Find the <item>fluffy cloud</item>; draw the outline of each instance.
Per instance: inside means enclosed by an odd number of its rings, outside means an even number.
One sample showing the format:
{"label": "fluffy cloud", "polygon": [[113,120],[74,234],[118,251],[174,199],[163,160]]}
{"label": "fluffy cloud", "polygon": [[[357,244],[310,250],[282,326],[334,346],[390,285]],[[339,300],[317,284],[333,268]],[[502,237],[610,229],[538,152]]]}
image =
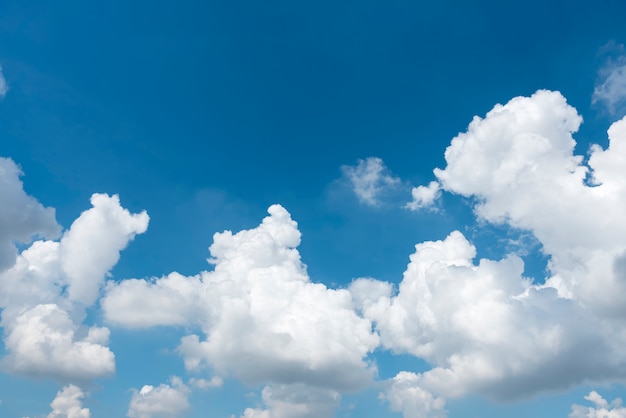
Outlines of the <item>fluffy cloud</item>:
{"label": "fluffy cloud", "polygon": [[399,372],[391,381],[388,390],[384,393],[383,398],[389,402],[392,410],[402,412],[405,418],[443,418],[446,416],[444,408],[445,402],[442,398],[436,398],[431,394],[423,390],[420,386],[420,376],[409,372]]}
{"label": "fluffy cloud", "polygon": [[591,147],[588,165],[583,164],[583,157],[573,154],[575,142],[571,134],[578,129],[581,118],[558,92],[539,91],[531,97],[518,97],[503,106],[498,104],[484,119],[475,117],[467,131],[454,138],[445,154],[447,166],[444,170],[436,169],[435,174],[446,191],[473,197],[477,202],[475,211],[479,217],[494,223],[504,223],[516,228],[530,231],[542,244],[545,252],[551,256],[550,268],[553,277],[550,284],[558,289],[561,296],[574,296],[598,311],[626,312],[622,298],[624,283],[617,278],[622,274],[620,261],[626,249],[626,222],[621,209],[626,203],[626,174],[624,167],[626,144],[626,120],[617,121],[609,129],[609,147],[605,150],[596,145]]}
{"label": "fluffy cloud", "polygon": [[0,99],[3,99],[5,96],[8,90],[8,85],[5,78],[4,77],[2,72],[2,68],[0,65]]}
{"label": "fluffy cloud", "polygon": [[357,166],[343,166],[342,170],[347,179],[349,180],[353,190],[360,202],[372,206],[376,206],[380,204],[379,198],[381,194],[401,183],[400,179],[392,176],[388,169],[384,164],[382,159],[375,157],[370,157],[364,160],[358,160]]}
{"label": "fluffy cloud", "polygon": [[61,241],[60,250],[61,265],[68,280],[69,288],[69,298],[88,306],[95,302],[106,273],[119,261],[119,253],[138,234],[144,233],[147,229],[149,217],[145,211],[139,214],[130,214],[128,210],[121,208],[118,195],[94,194],[91,198],[92,209],[83,212],[64,235]]}
{"label": "fluffy cloud", "polygon": [[262,391],[262,399],[267,409],[253,408],[247,408],[241,418],[324,418],[334,416],[334,412],[340,401],[340,397],[339,393],[335,391],[309,387],[305,385],[298,384],[296,385],[274,385],[265,387]]}
{"label": "fluffy cloud", "polygon": [[82,399],[84,398],[84,394],[79,387],[72,385],[68,385],[58,392],[51,404],[52,412],[48,413],[48,418],[91,418],[90,409],[82,407]]}
{"label": "fluffy cloud", "polygon": [[439,182],[433,181],[427,186],[420,186],[412,188],[412,196],[413,200],[411,202],[407,203],[406,208],[415,211],[422,209],[428,208],[432,209],[437,200],[441,194]]}
{"label": "fluffy cloud", "polygon": [[626,273],[626,220],[621,209],[626,206],[626,119],[614,123],[609,130],[609,148],[592,145],[587,165],[581,156],[574,155],[575,142],[572,135],[583,120],[558,92],[539,91],[532,96],[515,98],[505,105],[498,105],[483,118],[475,117],[467,131],[453,139],[445,154],[447,166],[434,172],[444,191],[472,198],[476,215],[483,221],[504,225],[533,233],[550,259],[549,276],[544,284],[539,285],[523,277],[523,261],[512,255],[498,261],[482,259],[475,263],[476,250],[459,231],[453,232],[444,240],[418,244],[396,294],[391,285],[370,279],[356,280],[350,288],[359,310],[374,322],[384,347],[398,353],[407,353],[425,359],[433,368],[421,374],[399,374],[392,382],[386,398],[394,409],[403,411],[406,417],[414,416],[412,402],[420,403],[429,416],[443,416],[439,401],[472,392],[499,399],[523,397],[540,391],[567,387],[587,381],[604,382],[622,378],[626,373],[624,347],[626,340],[622,327],[626,304],[623,278]]}
{"label": "fluffy cloud", "polygon": [[[210,250],[215,270],[186,278],[178,274],[150,280],[130,280],[109,284],[102,304],[106,317],[112,322],[130,327],[181,324],[198,326],[205,336],[189,335],[183,338],[178,350],[183,355],[187,368],[194,369],[207,365],[222,375],[232,375],[250,384],[272,382],[284,384],[300,383],[342,390],[358,389],[370,381],[375,371],[364,359],[378,344],[378,337],[372,331],[371,322],[354,313],[351,295],[346,289],[334,290],[310,281],[296,248],[300,242],[300,232],[287,211],[277,204],[268,209],[269,214],[258,227],[233,234],[229,231],[215,234]],[[164,314],[150,316],[157,305]]]}
{"label": "fluffy cloud", "polygon": [[[114,355],[108,348],[109,331],[105,328],[82,325],[86,309],[95,302],[105,276],[117,261],[120,252],[135,235],[146,230],[148,219],[147,213],[131,214],[120,206],[118,197],[94,193],[91,200],[93,207],[82,214],[63,235],[60,241],[36,241],[14,258],[12,264],[0,273],[0,307],[2,311],[0,324],[4,329],[4,341],[7,354],[2,361],[4,369],[29,375],[54,377],[63,381],[79,381],[112,374],[115,369]],[[44,208],[39,202],[25,194],[19,179],[19,168],[10,160],[0,158],[0,187],[7,198],[0,203],[0,232],[0,248],[11,248],[13,239],[26,243],[35,236],[59,234],[53,210]]]}
{"label": "fluffy cloud", "polygon": [[189,409],[188,397],[191,390],[177,377],[172,377],[170,384],[162,384],[157,387],[146,385],[138,391],[134,389],[127,416],[130,418],[170,418],[177,417]]}
{"label": "fluffy cloud", "polygon": [[[17,256],[17,250],[13,243],[15,241],[25,244],[31,241],[34,236],[53,238],[60,232],[60,228],[56,222],[54,209],[46,208],[33,198],[24,192],[22,183],[19,178],[22,174],[21,170],[12,160],[0,157],[0,200],[0,220],[2,224],[0,231],[0,272],[14,264]],[[0,72],[0,96],[2,95],[3,79]]]}
{"label": "fluffy cloud", "polygon": [[112,374],[115,369],[114,354],[107,348],[109,332],[106,328],[91,327],[83,338],[77,338],[78,326],[71,320],[67,312],[54,304],[39,304],[18,316],[15,321],[5,325],[5,347],[9,350],[9,354],[4,360],[4,364],[9,370],[35,376],[51,376],[66,380],[82,380]]}
{"label": "fluffy cloud", "polygon": [[592,407],[586,407],[579,405],[573,405],[569,418],[626,418],[626,408],[622,407],[622,401],[619,397],[614,400],[610,404],[596,392],[594,390],[584,398],[595,405]]}

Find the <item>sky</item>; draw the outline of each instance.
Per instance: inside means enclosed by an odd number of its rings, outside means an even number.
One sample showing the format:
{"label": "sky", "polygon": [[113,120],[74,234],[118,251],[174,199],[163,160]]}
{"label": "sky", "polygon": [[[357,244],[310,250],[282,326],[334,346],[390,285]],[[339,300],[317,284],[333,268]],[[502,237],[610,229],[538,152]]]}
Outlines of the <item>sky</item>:
{"label": "sky", "polygon": [[0,7],[0,417],[33,418],[332,418],[482,418],[501,417],[626,418],[626,330],[626,48],[626,4],[621,0],[496,2],[336,1],[193,1],[25,2],[5,0]]}

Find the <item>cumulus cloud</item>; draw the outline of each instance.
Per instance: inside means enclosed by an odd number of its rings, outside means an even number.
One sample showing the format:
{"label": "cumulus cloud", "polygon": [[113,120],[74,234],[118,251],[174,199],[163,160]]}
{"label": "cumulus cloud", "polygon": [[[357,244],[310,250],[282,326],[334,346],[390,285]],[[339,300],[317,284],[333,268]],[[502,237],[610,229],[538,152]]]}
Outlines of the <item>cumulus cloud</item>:
{"label": "cumulus cloud", "polygon": [[[131,214],[120,206],[118,196],[94,194],[91,199],[93,207],[81,214],[59,241],[37,240],[14,258],[12,265],[0,272],[0,307],[2,311],[0,324],[4,329],[4,342],[7,353],[1,362],[5,370],[35,376],[53,377],[65,381],[79,381],[112,374],[115,369],[114,355],[108,347],[109,329],[95,326],[89,327],[81,324],[85,317],[85,309],[94,303],[107,273],[117,261],[120,251],[138,233],[145,231],[148,220],[147,213]],[[46,209],[38,202],[24,193],[17,166],[9,159],[0,159],[0,187],[7,198],[0,203],[0,232],[0,248],[8,248],[15,239],[27,244],[33,237],[59,234],[53,209]]]}
{"label": "cumulus cloud", "polygon": [[399,374],[390,384],[412,395],[402,396],[390,389],[385,396],[391,407],[413,417],[409,399],[424,404],[429,416],[441,416],[444,410],[432,407],[447,398],[459,397],[471,392],[502,400],[527,396],[541,391],[567,388],[587,381],[608,382],[626,375],[624,347],[626,340],[621,325],[626,314],[623,277],[626,273],[626,219],[620,209],[626,205],[626,118],[615,123],[609,129],[609,148],[592,145],[587,165],[582,157],[574,154],[575,142],[572,135],[583,120],[558,92],[539,91],[530,97],[518,97],[503,105],[498,105],[483,118],[475,117],[467,131],[453,139],[445,154],[447,166],[434,172],[443,190],[471,198],[476,214],[481,220],[533,233],[550,259],[548,281],[540,285],[524,277],[522,260],[513,255],[497,260],[475,260],[476,250],[459,231],[453,232],[446,239],[418,244],[396,293],[392,285],[369,279],[356,280],[350,288],[359,310],[374,323],[384,347],[397,353],[407,353],[425,359],[433,368],[420,374]]}
{"label": "cumulus cloud", "polygon": [[342,170],[345,177],[349,180],[354,192],[361,203],[371,206],[378,206],[380,203],[380,196],[389,190],[397,186],[401,183],[400,179],[392,176],[389,170],[384,164],[382,159],[375,157],[370,157],[366,159],[358,161],[356,166],[342,166]]}
{"label": "cumulus cloud", "polygon": [[441,398],[436,398],[431,394],[423,390],[419,385],[420,376],[409,372],[399,372],[391,381],[388,390],[383,394],[382,398],[388,401],[393,411],[402,412],[405,418],[445,418],[446,414],[444,409],[445,401]]}
{"label": "cumulus cloud", "polygon": [[[354,312],[351,294],[346,289],[334,290],[310,280],[296,248],[300,242],[300,232],[287,211],[278,204],[268,209],[269,214],[258,227],[233,234],[229,231],[215,234],[210,250],[215,270],[187,278],[175,273],[160,279],[142,280],[126,280],[119,283],[109,283],[102,304],[107,320],[117,324],[132,327],[163,325],[195,325],[201,329],[203,335],[192,334],[184,337],[178,349],[188,369],[197,369],[207,365],[221,375],[232,375],[250,384],[273,382],[281,384],[299,383],[323,386],[338,390],[357,389],[370,382],[375,371],[364,358],[378,345],[378,336],[372,332],[370,321],[360,317]],[[149,317],[155,305],[167,314]]]}
{"label": "cumulus cloud", "polygon": [[622,400],[618,397],[609,404],[605,399],[596,392],[592,391],[587,396],[583,397],[595,405],[592,407],[587,407],[579,405],[573,405],[569,418],[626,418],[626,409],[622,405]]}
{"label": "cumulus cloud", "polygon": [[406,208],[415,211],[423,209],[433,209],[436,202],[441,195],[439,182],[433,181],[427,186],[420,186],[412,188],[412,201],[406,204]]}
{"label": "cumulus cloud", "polygon": [[87,408],[83,408],[82,401],[85,395],[79,387],[72,385],[68,385],[58,392],[51,404],[52,411],[48,414],[47,418],[91,418],[90,410]]}
{"label": "cumulus cloud", "polygon": [[0,100],[4,98],[8,90],[8,85],[4,76],[2,72],[2,68],[0,65]]}
{"label": "cumulus cloud", "polygon": [[175,376],[170,379],[170,384],[162,384],[157,387],[146,385],[139,390],[133,389],[133,393],[127,415],[130,418],[173,418],[179,416],[190,408],[188,400],[190,389],[184,384],[180,378]]}
{"label": "cumulus cloud", "polygon": [[83,380],[112,374],[115,369],[114,355],[107,346],[109,333],[108,329],[95,327],[90,328],[87,335],[81,339],[76,336],[78,327],[70,318],[67,312],[55,304],[39,304],[23,313],[12,322],[5,325],[5,346],[10,352],[4,360],[5,367],[12,371],[35,376],[51,376],[67,380]]}
{"label": "cumulus cloud", "polygon": [[612,114],[618,113],[623,110],[626,103],[626,55],[624,55],[624,46],[619,44],[618,50],[622,53],[613,59],[609,59],[603,68],[600,69],[598,82],[595,87],[592,99],[593,103],[600,103]]}
{"label": "cumulus cloud", "polygon": [[334,416],[334,413],[340,402],[340,395],[336,391],[310,387],[300,384],[295,385],[273,385],[265,387],[262,391],[262,398],[266,408],[247,408],[241,418],[328,418]]}
{"label": "cumulus cloud", "polygon": [[121,206],[117,195],[94,194],[91,198],[92,209],[83,212],[61,239],[60,252],[61,263],[69,283],[69,298],[89,306],[93,304],[96,300],[105,275],[119,260],[119,254],[136,235],[144,233],[147,229],[149,219],[147,213],[131,214]]}

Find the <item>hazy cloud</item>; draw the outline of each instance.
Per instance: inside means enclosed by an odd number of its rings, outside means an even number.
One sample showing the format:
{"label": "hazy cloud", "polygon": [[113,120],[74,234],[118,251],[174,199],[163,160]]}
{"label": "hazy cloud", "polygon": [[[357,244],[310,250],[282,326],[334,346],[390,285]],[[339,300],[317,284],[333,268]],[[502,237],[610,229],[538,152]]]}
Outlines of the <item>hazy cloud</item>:
{"label": "hazy cloud", "polygon": [[0,100],[4,98],[8,90],[8,85],[4,76],[2,72],[2,68],[0,65]]}
{"label": "hazy cloud", "polygon": [[[617,49],[620,53],[617,57],[609,58],[604,67],[599,70],[599,79],[594,90],[592,99],[593,103],[600,103],[612,114],[617,114],[624,110],[624,106],[626,103],[626,57],[623,44],[616,47],[614,44],[613,49]],[[622,116],[623,114],[617,116]]]}
{"label": "hazy cloud", "polygon": [[342,170],[344,175],[349,181],[354,192],[361,203],[372,206],[378,206],[380,203],[380,196],[389,190],[401,184],[401,180],[393,176],[380,158],[374,157],[370,157],[366,159],[358,161],[356,166],[342,166]]}

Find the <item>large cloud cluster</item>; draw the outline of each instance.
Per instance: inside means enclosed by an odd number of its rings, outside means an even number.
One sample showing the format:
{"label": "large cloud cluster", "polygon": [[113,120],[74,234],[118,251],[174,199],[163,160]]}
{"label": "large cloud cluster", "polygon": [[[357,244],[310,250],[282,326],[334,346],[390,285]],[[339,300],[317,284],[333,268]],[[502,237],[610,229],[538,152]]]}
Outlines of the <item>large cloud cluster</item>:
{"label": "large cloud cluster", "polygon": [[[558,92],[539,91],[530,97],[516,97],[505,105],[497,105],[483,118],[475,117],[466,131],[454,138],[445,153],[447,167],[434,171],[442,190],[471,198],[478,219],[532,233],[541,242],[543,251],[550,257],[549,274],[544,284],[537,284],[523,277],[523,262],[514,255],[499,261],[483,260],[474,263],[476,251],[460,232],[453,232],[445,240],[418,244],[396,295],[390,286],[368,279],[357,280],[351,288],[365,316],[375,323],[383,345],[393,351],[413,354],[430,362],[434,368],[422,374],[398,375],[392,382],[386,397],[409,418],[416,400],[422,398],[422,410],[430,410],[437,397],[456,397],[471,392],[501,399],[523,397],[542,390],[564,388],[584,382],[617,379],[626,376],[624,346],[626,339],[621,324],[625,314],[626,219],[622,208],[626,206],[626,119],[613,123],[608,132],[610,142],[607,150],[593,144],[587,160],[574,153],[576,143],[572,136],[583,120]],[[430,416],[438,416],[440,411],[436,409]],[[399,378],[404,389],[398,390]]]}
{"label": "large cloud cluster", "polygon": [[375,371],[364,359],[379,343],[377,335],[372,332],[371,322],[357,315],[352,308],[352,299],[348,290],[332,290],[321,284],[311,282],[296,247],[300,241],[300,232],[287,211],[278,204],[269,208],[269,214],[258,227],[233,234],[229,231],[215,235],[210,251],[215,270],[187,278],[176,273],[162,278],[150,280],[126,280],[120,283],[109,283],[102,305],[107,319],[114,323],[130,327],[183,324],[197,326],[202,335],[191,334],[183,338],[178,349],[190,370],[209,365],[217,374],[234,376],[250,384],[273,382],[280,384],[299,383],[342,390],[358,389],[370,381]]}
{"label": "large cloud cluster", "polygon": [[8,353],[3,360],[4,368],[10,371],[37,376],[48,376],[64,381],[84,381],[95,377],[109,375],[115,371],[114,355],[108,347],[109,329],[82,325],[86,308],[95,303],[106,275],[118,260],[120,252],[135,235],[146,231],[148,220],[147,213],[131,214],[120,206],[118,196],[94,194],[91,199],[93,207],[82,214],[62,236],[61,241],[37,240],[17,256],[14,242],[28,243],[33,237],[54,237],[61,231],[54,218],[54,211],[44,207],[33,198],[25,194],[19,178],[20,170],[10,159],[0,159],[0,186],[3,198],[0,204],[1,235],[0,240],[1,258],[5,263],[0,272],[0,305],[2,312],[0,324],[4,329],[4,344]]}

